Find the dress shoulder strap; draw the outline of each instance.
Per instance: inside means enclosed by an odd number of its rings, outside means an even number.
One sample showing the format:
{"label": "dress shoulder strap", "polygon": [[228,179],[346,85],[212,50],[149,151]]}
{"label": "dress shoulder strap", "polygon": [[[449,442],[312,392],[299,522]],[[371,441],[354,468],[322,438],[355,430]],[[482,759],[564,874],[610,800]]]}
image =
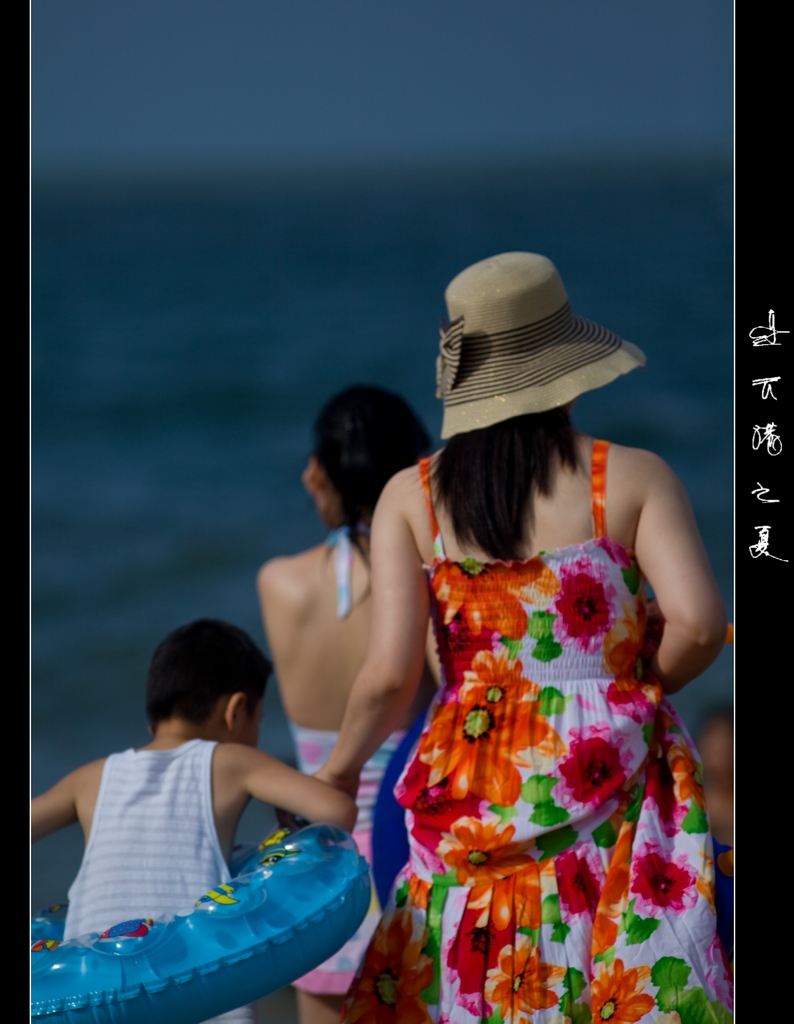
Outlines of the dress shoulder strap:
{"label": "dress shoulder strap", "polygon": [[591,501],[594,538],[606,537],[606,472],[609,443],[602,440],[596,440],[593,446],[591,468]]}
{"label": "dress shoulder strap", "polygon": [[430,467],[431,459],[430,457],[419,460],[420,477],[427,505],[431,531],[433,538],[433,549],[435,557],[444,557],[445,554],[440,531],[434,510],[430,482]]}

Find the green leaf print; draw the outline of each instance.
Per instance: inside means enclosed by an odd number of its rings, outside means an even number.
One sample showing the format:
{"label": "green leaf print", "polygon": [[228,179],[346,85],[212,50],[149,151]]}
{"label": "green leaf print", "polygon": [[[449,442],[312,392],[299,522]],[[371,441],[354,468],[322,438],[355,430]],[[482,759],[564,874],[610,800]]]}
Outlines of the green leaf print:
{"label": "green leaf print", "polygon": [[713,1020],[718,1024],[732,1024],[734,1018],[732,1013],[721,1003],[717,1001],[710,1002],[710,1007],[714,1015]]}
{"label": "green leaf print", "polygon": [[434,978],[422,992],[422,997],[425,1002],[430,1004],[438,1002],[440,990],[441,920],[444,906],[449,889],[448,886],[433,886],[429,894],[427,915],[428,937],[423,952],[433,960]]}
{"label": "green leaf print", "polygon": [[642,727],[643,737],[646,745],[650,746],[653,737],[654,727],[653,723],[647,723]]}
{"label": "green leaf print", "polygon": [[559,1003],[560,1012],[576,1024],[589,1024],[592,1019],[591,1009],[585,1005],[576,1005],[575,1003],[587,986],[586,980],[582,972],[574,968],[569,968],[562,983],[566,991]]}
{"label": "green leaf print", "polygon": [[395,894],[395,903],[397,908],[400,908],[404,906],[407,900],[409,888],[408,881],[405,879],[398,889]]}
{"label": "green leaf print", "polygon": [[527,935],[530,939],[532,947],[536,947],[539,944],[540,928],[530,928],[522,926],[516,929],[517,933]]}
{"label": "green leaf print", "polygon": [[625,821],[633,822],[638,820],[644,796],[644,784],[638,783],[632,791],[631,801],[625,815]]}
{"label": "green leaf print", "polygon": [[587,982],[583,973],[575,968],[569,968],[567,971],[562,983],[564,988],[569,992],[573,1000],[577,1000],[587,986]]}
{"label": "green leaf print", "polygon": [[571,929],[569,925],[561,921],[554,925],[550,938],[555,942],[564,943],[566,936],[570,933]]}
{"label": "green leaf print", "polygon": [[519,639],[518,640],[501,637],[500,642],[507,648],[511,661],[518,657],[523,647],[523,641]]}
{"label": "green leaf print", "polygon": [[553,613],[547,611],[535,610],[528,620],[527,631],[529,636],[534,640],[538,641],[548,637],[553,637],[553,623],[557,616]]}
{"label": "green leaf print", "polygon": [[542,803],[546,803],[552,800],[551,789],[559,782],[559,778],[543,775],[532,775],[523,784],[521,788],[521,794],[522,798],[525,802],[535,804]]}
{"label": "green leaf print", "polygon": [[564,712],[567,706],[573,698],[573,695],[565,696],[556,688],[551,686],[543,688],[537,698],[541,705],[540,710],[543,715],[547,717],[554,714],[560,714]]}
{"label": "green leaf print", "polygon": [[501,1010],[498,1004],[489,1018],[482,1018],[482,1024],[504,1024],[503,1018],[501,1014]]}
{"label": "green leaf print", "polygon": [[469,576],[473,576],[478,575],[483,572],[484,567],[482,563],[471,557],[467,557],[460,565],[464,572]]}
{"label": "green leaf print", "polygon": [[554,803],[551,792],[554,786],[558,783],[559,779],[543,775],[535,775],[529,777],[521,787],[521,794],[524,801],[534,805],[533,813],[529,816],[529,821],[544,827],[551,827],[561,824],[569,819],[570,815],[567,811]]}
{"label": "green leaf print", "polygon": [[551,827],[561,824],[569,819],[570,815],[568,811],[558,806],[552,801],[536,804],[532,814],[529,816],[529,821],[542,827]]}
{"label": "green leaf print", "polygon": [[562,647],[557,641],[552,638],[544,638],[537,642],[532,652],[532,657],[542,662],[547,663],[559,657],[562,653]]}
{"label": "green leaf print", "polygon": [[596,955],[593,959],[595,963],[603,962],[608,968],[614,960],[616,951],[616,947],[614,945],[609,947],[603,952]]}
{"label": "green leaf print", "polygon": [[732,1015],[720,1002],[709,1002],[706,992],[700,987],[686,988],[691,972],[690,966],[681,958],[666,956],[657,961],[651,972],[651,981],[658,989],[656,997],[657,1006],[664,1012],[677,1012],[681,1019],[682,1024],[729,1024],[733,1019]]}
{"label": "green leaf print", "polygon": [[626,945],[640,944],[646,941],[653,932],[659,927],[660,921],[654,918],[642,918],[634,913],[635,899],[629,905],[629,910],[623,914],[622,926],[626,933]]}
{"label": "green leaf print", "polygon": [[635,564],[628,568],[622,568],[621,573],[625,583],[632,595],[636,595],[639,589],[640,578],[637,565]]}
{"label": "green leaf print", "polygon": [[490,805],[488,810],[500,817],[502,824],[509,822],[517,813],[515,806],[504,807],[497,805]]}
{"label": "green leaf print", "polygon": [[682,1024],[723,1024],[732,1020],[732,1015],[718,1003],[710,1003],[704,989],[700,987],[694,987],[679,994],[670,1006],[670,1010],[678,1013]]}
{"label": "green leaf print", "polygon": [[640,944],[646,941],[654,931],[658,928],[660,923],[658,919],[650,918],[645,919],[637,916],[633,918],[627,930],[627,945]]}
{"label": "green leaf print", "polygon": [[691,970],[683,959],[669,956],[659,959],[651,970],[651,981],[659,990],[656,997],[657,1004],[661,1010],[667,1012],[675,1008],[679,994],[685,989]]}
{"label": "green leaf print", "polygon": [[612,847],[617,843],[617,837],[614,828],[608,819],[592,831],[592,836],[595,843],[598,847],[608,849]]}
{"label": "green leaf print", "polygon": [[559,908],[559,896],[556,894],[550,894],[545,897],[542,902],[541,913],[541,919],[543,924],[556,924],[562,921]]}
{"label": "green leaf print", "polygon": [[681,826],[684,831],[691,834],[696,834],[708,832],[708,822],[705,813],[693,799],[689,810]]}
{"label": "green leaf print", "polygon": [[537,845],[543,855],[543,859],[557,854],[573,845],[576,841],[578,837],[578,833],[571,825],[567,825],[553,831],[540,835],[537,839]]}
{"label": "green leaf print", "polygon": [[[528,635],[537,642],[532,653],[532,657],[543,662],[548,662],[562,655],[562,647],[555,639],[553,633],[553,623],[557,616],[549,612],[536,610],[529,619],[527,629]],[[540,708],[543,714],[551,713]]]}

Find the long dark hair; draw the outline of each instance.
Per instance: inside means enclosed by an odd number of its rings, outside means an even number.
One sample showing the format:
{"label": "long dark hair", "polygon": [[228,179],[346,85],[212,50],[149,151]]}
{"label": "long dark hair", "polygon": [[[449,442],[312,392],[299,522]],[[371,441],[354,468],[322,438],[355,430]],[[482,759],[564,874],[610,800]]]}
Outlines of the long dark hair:
{"label": "long dark hair", "polygon": [[357,525],[361,519],[370,517],[385,484],[397,472],[416,463],[429,447],[429,436],[415,413],[401,397],[378,387],[357,385],[347,389],[330,400],[320,413],[314,425],[314,454],[341,496],[346,524],[350,527],[355,542],[357,538]]}
{"label": "long dark hair", "polygon": [[533,497],[535,492],[545,495],[549,494],[552,477],[552,461],[556,455],[562,465],[575,469],[577,464],[574,432],[567,413],[560,408],[544,412],[518,416],[481,429],[455,435],[448,441],[436,463],[433,475],[439,501],[449,512],[456,537],[461,545],[474,544],[493,558],[507,561],[519,558],[528,522],[531,531],[533,524]]}

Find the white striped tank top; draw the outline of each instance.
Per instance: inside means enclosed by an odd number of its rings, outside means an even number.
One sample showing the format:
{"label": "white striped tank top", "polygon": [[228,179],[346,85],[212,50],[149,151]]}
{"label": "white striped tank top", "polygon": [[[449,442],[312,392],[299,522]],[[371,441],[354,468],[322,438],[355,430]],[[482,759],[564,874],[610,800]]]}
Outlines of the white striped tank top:
{"label": "white striped tank top", "polygon": [[[93,932],[100,933],[119,922],[138,917],[156,918],[193,908],[197,899],[216,884],[230,881],[230,873],[218,840],[212,804],[212,757],[217,743],[196,739],[171,750],[129,750],[108,756],[104,766],[90,833],[79,872],[68,893],[69,905],[65,925],[65,940]],[[247,1024],[257,1021],[254,1008],[245,1007],[214,1019],[220,1021]]]}

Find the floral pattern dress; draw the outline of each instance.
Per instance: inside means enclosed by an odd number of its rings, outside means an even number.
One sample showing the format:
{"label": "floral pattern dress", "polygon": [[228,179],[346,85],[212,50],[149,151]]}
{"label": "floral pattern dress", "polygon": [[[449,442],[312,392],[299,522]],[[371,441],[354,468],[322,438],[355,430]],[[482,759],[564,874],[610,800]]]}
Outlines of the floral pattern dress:
{"label": "floral pattern dress", "polygon": [[655,1022],[666,1024],[723,1024],[732,1020],[732,975],[716,932],[713,853],[697,754],[684,726],[645,665],[647,613],[644,582],[632,552],[605,535],[606,442],[595,442],[592,467],[593,539],[517,562],[455,562],[445,557],[430,496],[428,460],[420,465],[435,541],[435,561],[427,568],[444,682],[395,792],[406,813],[411,850],[346,1000],[344,1019],[349,1024],[575,1024]]}

